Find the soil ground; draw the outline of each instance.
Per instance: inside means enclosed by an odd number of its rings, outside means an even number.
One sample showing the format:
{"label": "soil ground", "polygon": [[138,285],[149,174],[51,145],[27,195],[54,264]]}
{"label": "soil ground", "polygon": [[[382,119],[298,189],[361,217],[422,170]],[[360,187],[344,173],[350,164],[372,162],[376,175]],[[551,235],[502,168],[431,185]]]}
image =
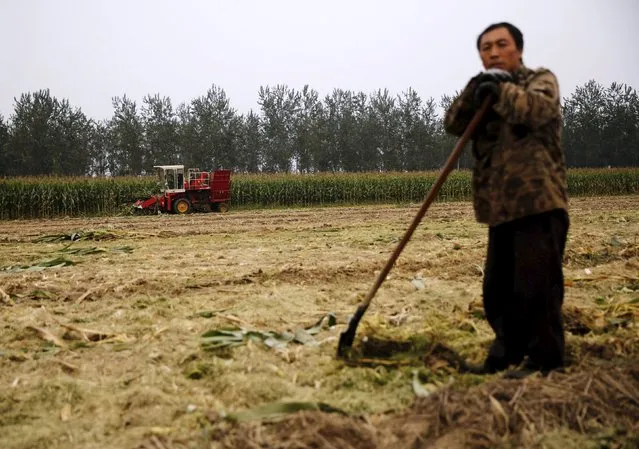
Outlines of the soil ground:
{"label": "soil ground", "polygon": [[[417,229],[359,325],[356,344],[361,357],[349,363],[335,357],[338,336],[406,230],[420,205],[265,210],[202,214],[4,221],[0,226],[0,446],[5,449],[276,447],[633,447],[637,442],[639,403],[639,331],[639,196],[572,199],[571,222],[564,268],[566,290],[565,311],[569,365],[566,372],[515,380],[458,373],[439,349],[444,345],[472,362],[480,362],[493,336],[481,308],[481,288],[487,228],[475,222],[470,203],[435,203]],[[219,340],[219,348],[204,345],[203,333],[235,328]],[[251,340],[237,330],[256,330]],[[329,314],[337,320],[327,327]],[[323,317],[322,325],[307,331]]]}

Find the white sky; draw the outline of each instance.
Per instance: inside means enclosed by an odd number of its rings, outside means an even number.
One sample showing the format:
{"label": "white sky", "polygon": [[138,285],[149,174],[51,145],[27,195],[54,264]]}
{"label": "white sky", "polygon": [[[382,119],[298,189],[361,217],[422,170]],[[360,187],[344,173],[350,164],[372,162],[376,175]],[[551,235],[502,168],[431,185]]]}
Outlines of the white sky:
{"label": "white sky", "polygon": [[112,116],[111,97],[126,95],[139,102],[144,95],[157,93],[171,97],[174,106],[206,93],[212,83],[223,88],[240,114],[257,109],[258,87],[280,83],[300,90],[306,83],[323,97],[336,87],[368,93],[383,87],[395,95],[412,86],[424,100],[460,89],[482,67],[474,43],[479,32],[492,22],[508,20],[523,30],[525,43],[524,60],[528,66],[547,66],[557,74],[563,96],[569,95],[575,88],[593,78],[606,86],[614,81],[624,82],[639,90],[639,0],[557,0],[511,1],[429,0],[232,0],[216,1],[174,0],[0,0],[0,40],[3,44],[0,71],[0,113],[7,118],[13,111],[14,98],[25,92],[48,88],[55,97],[69,99],[73,107],[80,107],[89,117],[100,119]]}

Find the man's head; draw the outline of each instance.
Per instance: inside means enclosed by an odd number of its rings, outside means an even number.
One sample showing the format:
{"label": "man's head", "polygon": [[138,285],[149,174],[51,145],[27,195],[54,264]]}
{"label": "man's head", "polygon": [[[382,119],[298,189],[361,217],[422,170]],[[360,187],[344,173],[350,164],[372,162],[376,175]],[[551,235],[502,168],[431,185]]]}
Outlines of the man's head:
{"label": "man's head", "polygon": [[477,40],[477,45],[483,65],[486,69],[493,68],[497,68],[513,72],[517,70],[522,64],[523,42],[523,36],[520,30],[512,24],[505,22],[489,25],[478,37]]}

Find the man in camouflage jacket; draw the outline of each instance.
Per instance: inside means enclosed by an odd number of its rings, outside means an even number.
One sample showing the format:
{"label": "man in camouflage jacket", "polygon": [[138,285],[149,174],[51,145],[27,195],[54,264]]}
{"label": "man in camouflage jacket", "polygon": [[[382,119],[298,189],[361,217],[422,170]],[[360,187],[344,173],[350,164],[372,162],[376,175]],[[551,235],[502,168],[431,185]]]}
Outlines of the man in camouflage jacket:
{"label": "man in camouflage jacket", "polygon": [[556,77],[550,70],[542,68],[535,70],[526,67],[522,62],[523,36],[517,28],[508,23],[498,23],[487,28],[477,39],[477,47],[486,70],[471,79],[446,112],[445,127],[450,134],[461,135],[486,96],[491,95],[493,103],[472,136],[472,150],[475,160],[473,171],[473,203],[476,220],[489,226],[488,245],[483,287],[483,301],[487,318],[496,336],[480,372],[496,372],[521,363],[528,356],[524,370],[551,370],[564,365],[564,334],[561,310],[564,296],[562,262],[569,224],[565,161],[561,141],[562,121],[559,89]]}

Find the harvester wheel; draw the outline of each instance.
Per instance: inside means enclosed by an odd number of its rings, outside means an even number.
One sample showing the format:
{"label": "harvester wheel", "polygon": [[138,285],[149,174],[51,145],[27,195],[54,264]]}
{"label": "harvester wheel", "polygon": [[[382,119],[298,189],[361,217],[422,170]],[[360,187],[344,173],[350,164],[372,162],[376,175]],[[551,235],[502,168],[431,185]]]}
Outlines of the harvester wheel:
{"label": "harvester wheel", "polygon": [[217,210],[222,213],[224,213],[228,212],[229,208],[227,204],[222,202],[223,203],[218,203]]}
{"label": "harvester wheel", "polygon": [[178,214],[186,214],[190,212],[191,210],[191,204],[188,199],[185,198],[181,198],[176,201],[173,206],[174,212]]}

